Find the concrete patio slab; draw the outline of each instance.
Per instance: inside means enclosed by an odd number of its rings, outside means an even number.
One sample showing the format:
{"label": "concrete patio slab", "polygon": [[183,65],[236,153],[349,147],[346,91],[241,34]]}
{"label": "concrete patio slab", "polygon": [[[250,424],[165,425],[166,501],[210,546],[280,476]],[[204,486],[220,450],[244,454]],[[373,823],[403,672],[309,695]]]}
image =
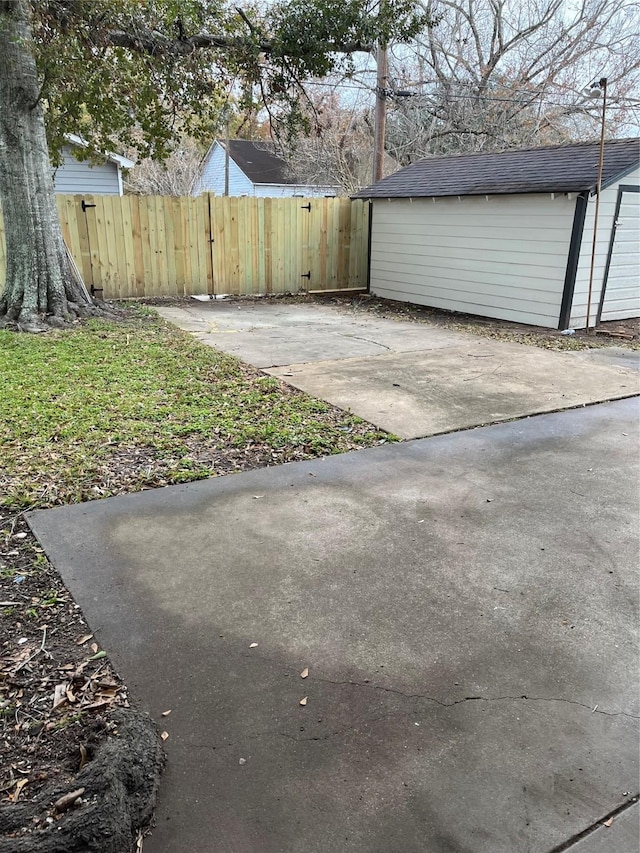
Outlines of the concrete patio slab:
{"label": "concrete patio slab", "polygon": [[406,439],[417,438],[633,395],[640,390],[639,376],[633,372],[609,366],[577,363],[571,354],[548,351],[512,343],[487,341],[469,336],[469,340],[432,351],[296,365],[266,370],[308,393],[354,413],[377,426]]}
{"label": "concrete patio slab", "polygon": [[333,306],[278,303],[213,301],[186,307],[155,307],[161,316],[195,335],[204,343],[236,356],[262,369],[291,364],[386,354],[390,352],[408,352],[430,350],[449,346],[459,341],[460,333],[437,327],[372,317]]}
{"label": "concrete patio slab", "polygon": [[429,324],[375,317],[335,306],[257,302],[213,302],[184,307],[159,308],[161,315],[194,334],[200,341],[236,356],[302,390],[347,410],[402,438],[416,438],[639,394],[638,354],[618,349],[612,356],[553,351],[482,337]]}
{"label": "concrete patio slab", "polygon": [[548,853],[592,827],[638,792],[637,559],[638,475],[638,402],[627,400],[470,431],[29,514],[29,522],[129,687],[131,696],[166,728],[169,760],[153,834],[145,842],[145,853],[229,851],[233,853],[390,853]]}

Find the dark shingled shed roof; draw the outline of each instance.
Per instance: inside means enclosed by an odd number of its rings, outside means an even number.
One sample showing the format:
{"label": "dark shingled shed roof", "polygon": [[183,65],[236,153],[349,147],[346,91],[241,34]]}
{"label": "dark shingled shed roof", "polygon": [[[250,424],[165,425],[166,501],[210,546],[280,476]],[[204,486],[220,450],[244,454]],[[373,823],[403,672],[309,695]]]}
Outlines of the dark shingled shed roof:
{"label": "dark shingled shed roof", "polygon": [[[596,190],[599,154],[599,142],[592,142],[489,153],[462,154],[450,156],[425,158],[358,192],[354,198],[407,198],[512,194],[519,193],[578,192]],[[640,138],[606,141],[602,186],[609,186],[640,164]]]}
{"label": "dark shingled shed roof", "polygon": [[[290,173],[286,162],[274,153],[272,146],[267,142],[256,143],[245,140],[229,140],[229,155],[251,181],[256,184],[293,184],[297,183],[294,176]],[[221,141],[223,148],[225,143]]]}

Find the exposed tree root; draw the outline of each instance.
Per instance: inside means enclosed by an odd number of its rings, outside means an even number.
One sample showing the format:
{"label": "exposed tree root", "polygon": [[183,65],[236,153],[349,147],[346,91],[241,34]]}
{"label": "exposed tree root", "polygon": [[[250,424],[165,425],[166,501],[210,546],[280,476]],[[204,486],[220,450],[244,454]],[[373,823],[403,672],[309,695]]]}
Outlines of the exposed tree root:
{"label": "exposed tree root", "polygon": [[0,329],[28,333],[41,333],[56,329],[72,328],[73,324],[78,321],[92,318],[115,321],[121,320],[126,316],[124,312],[109,303],[95,302],[91,304],[67,301],[65,315],[55,313],[43,315],[32,313],[18,312],[14,310],[3,312],[0,303]]}
{"label": "exposed tree root", "polygon": [[[75,777],[64,785],[57,783],[42,790],[34,800],[0,805],[0,853],[129,853],[133,848],[139,831],[149,823],[155,804],[157,790],[164,763],[164,756],[155,725],[149,717],[133,710],[121,708],[113,716],[118,730],[106,739],[93,759],[80,770]],[[53,806],[56,802],[81,788],[85,791],[71,804]]]}

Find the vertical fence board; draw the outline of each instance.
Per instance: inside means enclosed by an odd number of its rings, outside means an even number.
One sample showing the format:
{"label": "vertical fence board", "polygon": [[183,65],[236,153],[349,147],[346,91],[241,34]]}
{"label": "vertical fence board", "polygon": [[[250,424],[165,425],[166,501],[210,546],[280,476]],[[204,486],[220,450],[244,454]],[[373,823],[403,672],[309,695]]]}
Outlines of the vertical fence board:
{"label": "vertical fence board", "polygon": [[129,196],[129,206],[131,226],[131,239],[133,252],[134,282],[133,290],[136,297],[140,297],[144,296],[145,279],[144,270],[143,243],[140,212],[140,198],[137,196]]}
{"label": "vertical fence board", "polygon": [[180,214],[182,221],[182,231],[185,251],[183,263],[184,267],[185,287],[189,287],[189,294],[197,294],[201,292],[201,287],[199,279],[199,265],[196,251],[194,258],[194,250],[197,245],[194,232],[194,218],[195,208],[193,202],[196,200],[182,197],[180,200]]}
{"label": "vertical fence board", "polygon": [[251,253],[250,249],[251,229],[251,211],[252,207],[255,202],[255,198],[248,198],[246,204],[239,205],[237,211],[237,226],[238,230],[237,234],[238,256],[238,292],[241,293],[251,294],[252,290],[251,285],[252,281],[251,270]]}
{"label": "vertical fence board", "polygon": [[119,197],[114,196],[109,198],[108,213],[112,226],[108,230],[107,244],[113,280],[109,287],[120,295],[129,296],[128,268],[127,263],[127,244],[130,238],[131,227],[125,233],[124,222],[124,212],[127,202]]}
{"label": "vertical fence board", "polygon": [[192,217],[190,225],[190,232],[193,245],[192,250],[192,256],[193,274],[195,279],[194,292],[201,294],[213,293],[215,280],[212,264],[212,249],[213,245],[210,241],[212,237],[212,224],[210,220],[210,197],[207,193],[194,199],[191,206],[192,212]]}
{"label": "vertical fence board", "polygon": [[135,264],[135,252],[133,242],[133,226],[131,214],[131,197],[125,195],[114,204],[114,210],[119,207],[120,213],[120,226],[122,238],[122,245],[115,248],[119,256],[122,281],[121,295],[128,298],[137,296]]}
{"label": "vertical fence board", "polygon": [[168,293],[172,296],[183,296],[183,290],[178,291],[176,273],[176,248],[173,219],[172,213],[173,209],[173,198],[163,198],[160,207],[160,214],[164,228],[164,234],[162,239],[164,254],[164,263],[166,271],[166,278]]}
{"label": "vertical fence board", "polygon": [[[77,205],[75,210],[80,211],[85,220],[87,232],[87,239],[89,250],[89,260],[92,272],[93,284],[98,289],[103,288],[103,278],[98,241],[98,231],[95,213],[96,207],[87,208],[86,213],[82,211],[82,207]],[[93,196],[84,196],[82,200],[87,204],[94,204]]]}
{"label": "vertical fence board", "polygon": [[272,216],[272,198],[263,198],[263,221],[264,259],[264,288],[266,293],[271,294],[273,291],[273,244],[271,228]]}
{"label": "vertical fence board", "polygon": [[223,294],[228,292],[226,283],[223,276],[223,260],[224,256],[223,249],[224,219],[222,215],[222,210],[219,204],[219,200],[213,196],[209,196],[210,230],[211,248],[214,290],[215,294]]}

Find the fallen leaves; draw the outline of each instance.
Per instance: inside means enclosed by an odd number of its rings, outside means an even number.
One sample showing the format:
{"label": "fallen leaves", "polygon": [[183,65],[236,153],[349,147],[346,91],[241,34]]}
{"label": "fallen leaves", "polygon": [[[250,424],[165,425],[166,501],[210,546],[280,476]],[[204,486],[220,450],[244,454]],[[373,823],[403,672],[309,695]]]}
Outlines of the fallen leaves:
{"label": "fallen leaves", "polygon": [[300,698],[299,705],[302,706],[306,706],[308,702],[308,697],[306,696],[301,699]]}
{"label": "fallen leaves", "polygon": [[607,827],[607,828],[611,827],[614,821],[614,818],[612,817],[607,820],[603,822],[603,826]]}
{"label": "fallen leaves", "polygon": [[59,707],[62,704],[67,701],[67,683],[60,683],[55,686],[54,691],[53,703],[52,708],[55,709]]}
{"label": "fallen leaves", "polygon": [[161,715],[162,717],[166,717],[171,714],[171,709],[170,709],[162,712]]}
{"label": "fallen leaves", "polygon": [[103,658],[106,657],[106,651],[102,650],[97,652],[88,659],[91,661],[98,660]]}
{"label": "fallen leaves", "polygon": [[[217,354],[181,333],[149,321],[141,326],[134,315],[135,333],[123,323],[97,333],[85,328],[35,347],[18,359],[24,382],[13,384],[6,401],[9,442],[0,479],[6,502],[0,509],[0,564],[5,582],[0,593],[0,617],[11,621],[11,644],[0,647],[0,734],[4,752],[0,767],[0,785],[9,796],[19,777],[9,768],[29,756],[31,772],[28,795],[35,789],[38,770],[57,766],[56,750],[63,744],[75,758],[74,770],[94,752],[84,728],[115,706],[128,704],[124,688],[104,682],[112,675],[106,655],[26,526],[22,511],[117,494],[325,455],[394,440],[344,412],[312,398],[227,356]],[[92,386],[90,395],[62,365],[76,362],[79,345],[88,361],[106,365],[111,382]],[[49,367],[54,371],[57,399],[55,408],[39,407],[34,417],[32,395],[50,386]],[[172,417],[157,421],[157,391],[172,409]],[[126,435],[115,435],[114,424],[133,409],[137,416],[127,421]],[[113,359],[112,346],[127,347],[127,357]],[[140,398],[140,376],[151,391]],[[255,492],[256,500],[267,500],[266,493]],[[11,361],[17,353],[5,353]],[[294,708],[295,694],[288,701]]]}
{"label": "fallen leaves", "polygon": [[22,790],[28,783],[28,778],[22,778],[17,781],[15,788],[10,797],[14,803],[18,801],[20,794]]}
{"label": "fallen leaves", "polygon": [[165,741],[169,738],[169,734],[167,731],[163,731],[160,735],[161,739],[164,741]]}
{"label": "fallen leaves", "polygon": [[[50,567],[21,516],[6,518],[6,508],[0,506],[0,568],[4,574],[0,581],[0,618],[4,642],[0,644],[0,740],[3,756],[0,762],[0,790],[7,803],[34,797],[55,774],[58,785],[56,796],[79,786],[72,777],[91,760],[99,745],[112,731],[105,722],[112,707],[128,705],[126,691],[112,671],[104,653],[98,659],[88,660],[101,650],[97,641],[93,652],[94,635],[84,620],[79,607],[70,599],[59,577]],[[9,540],[20,548],[8,554],[4,548]],[[24,537],[15,537],[11,531],[27,532]],[[21,578],[20,586],[13,586],[15,578]]]}
{"label": "fallen leaves", "polygon": [[258,647],[258,643],[256,642],[254,642],[250,644],[249,647],[251,649]]}
{"label": "fallen leaves", "polygon": [[301,679],[305,679],[308,677],[309,673],[309,668],[307,667],[306,666],[300,674]]}

